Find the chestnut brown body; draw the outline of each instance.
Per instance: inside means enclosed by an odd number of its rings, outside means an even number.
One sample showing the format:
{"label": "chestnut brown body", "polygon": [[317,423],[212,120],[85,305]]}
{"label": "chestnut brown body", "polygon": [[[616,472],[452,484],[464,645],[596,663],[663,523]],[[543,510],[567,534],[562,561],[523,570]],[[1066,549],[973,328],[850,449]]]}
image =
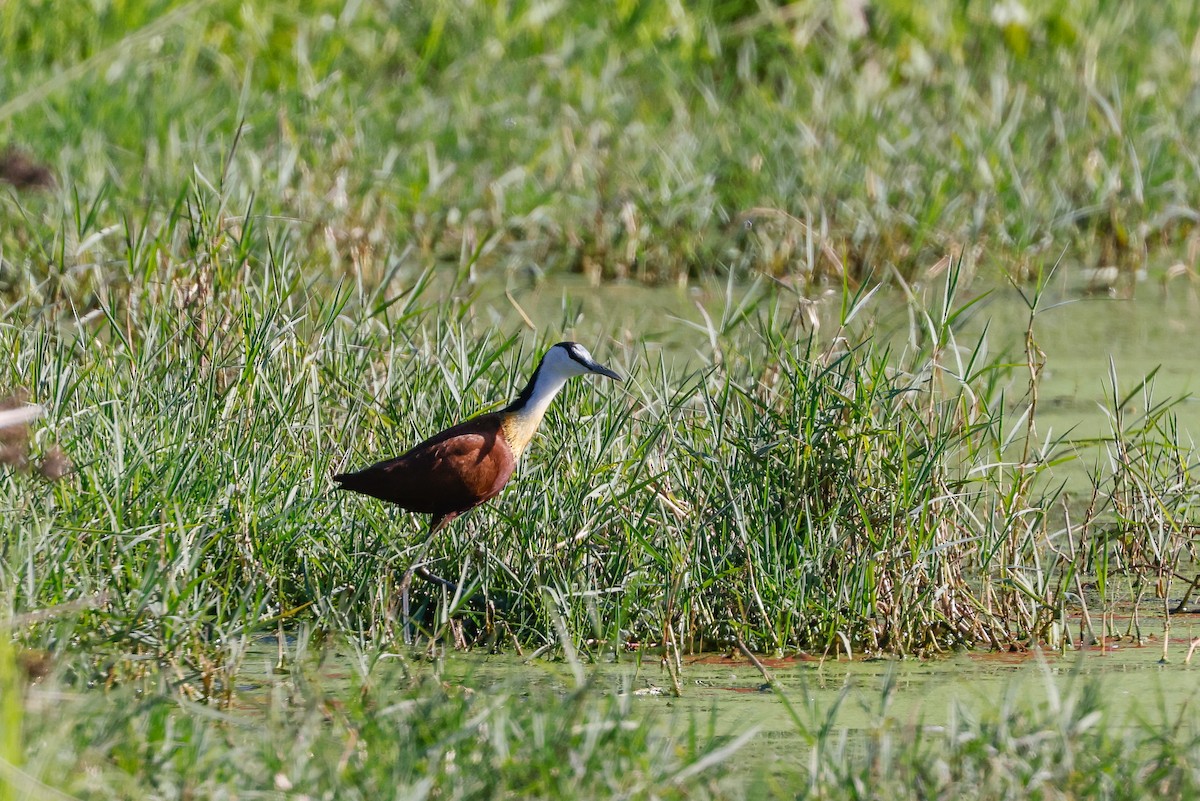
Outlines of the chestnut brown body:
{"label": "chestnut brown body", "polygon": [[454,426],[422,442],[403,454],[377,463],[357,472],[340,474],[332,477],[343,488],[393,503],[411,512],[432,514],[431,527],[436,527],[496,496],[513,475],[517,458],[505,435],[504,412],[478,416]]}
{"label": "chestnut brown body", "polygon": [[434,435],[399,456],[379,462],[360,471],[333,475],[339,487],[390,502],[411,512],[431,514],[430,536],[457,516],[495,497],[512,476],[517,462],[534,434],[553,399],[570,378],[592,373],[621,381],[619,374],[595,362],[586,349],[574,342],[561,342],[548,349],[525,388],[511,404],[498,412],[480,415]]}

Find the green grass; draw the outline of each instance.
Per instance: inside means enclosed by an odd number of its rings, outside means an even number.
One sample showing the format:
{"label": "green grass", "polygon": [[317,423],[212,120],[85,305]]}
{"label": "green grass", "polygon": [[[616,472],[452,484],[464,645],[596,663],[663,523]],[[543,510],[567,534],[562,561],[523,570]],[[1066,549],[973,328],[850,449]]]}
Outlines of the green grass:
{"label": "green grass", "polygon": [[831,703],[817,703],[802,684],[779,697],[792,728],[773,736],[772,758],[747,754],[752,729],[742,736],[715,735],[713,720],[634,714],[628,687],[610,689],[590,684],[571,690],[549,683],[441,682],[425,667],[359,652],[336,664],[358,666],[347,679],[312,661],[313,645],[286,644],[289,668],[272,676],[259,673],[241,703],[227,710],[192,703],[153,682],[103,693],[66,693],[55,681],[28,689],[24,764],[3,761],[4,789],[16,798],[205,798],[226,795],[435,798],[911,798],[1032,799],[1063,797],[1118,799],[1190,799],[1200,786],[1196,765],[1200,740],[1190,710],[1153,709],[1154,699],[1144,699],[1140,715],[1118,715],[1106,693],[1113,685],[1050,670],[1012,681],[998,697],[984,701],[927,699],[925,709],[948,707],[947,723],[934,727],[896,712],[897,683],[886,678],[875,695],[862,695],[868,719],[850,730],[844,725],[849,690]]}
{"label": "green grass", "polygon": [[[0,393],[42,405],[44,418],[0,440],[0,598],[16,647],[49,654],[73,703],[60,723],[15,706],[17,655],[0,651],[3,768],[47,782],[63,768],[100,784],[53,783],[69,794],[134,798],[149,781],[160,798],[237,787],[283,792],[308,742],[319,756],[304,781],[331,794],[421,788],[425,769],[442,796],[578,794],[588,778],[613,782],[594,794],[729,794],[702,770],[729,756],[702,726],[672,735],[630,719],[620,702],[583,692],[529,705],[424,684],[344,693],[308,683],[242,717],[239,678],[262,635],[314,631],[377,658],[398,648],[397,580],[420,547],[421,521],[375,502],[333,494],[328,475],[399,451],[433,430],[510,399],[548,343],[575,336],[632,379],[625,386],[572,385],[505,494],[448,528],[430,553],[461,593],[417,587],[418,650],[431,653],[452,645],[631,660],[737,647],[778,654],[933,656],[960,647],[1070,646],[1069,616],[1082,615],[1082,638],[1118,635],[1113,610],[1143,611],[1179,594],[1198,522],[1195,448],[1150,376],[1110,376],[1110,434],[1088,441],[1042,438],[1035,424],[1043,359],[1037,337],[1048,270],[1115,265],[1126,292],[1147,264],[1161,277],[1194,274],[1195,116],[1189,51],[1198,13],[1184,2],[1133,11],[1098,2],[1052,5],[1007,22],[986,3],[874,3],[863,27],[848,9],[711,2],[688,8],[630,1],[605,14],[577,4],[319,3],[302,13],[264,2],[101,3],[50,16],[47,3],[0,8],[0,138],[51,164],[58,186],[0,196]],[[606,320],[582,320],[565,297],[560,320],[526,335],[498,329],[500,288],[552,282],[569,273],[650,283],[728,280],[727,295],[708,304],[689,366]],[[941,744],[958,762],[906,745],[894,763],[817,759],[848,772],[811,775],[816,797],[836,797],[870,778],[932,769],[970,784],[987,760],[964,744],[1000,736],[985,727]],[[1009,278],[1030,304],[1025,349],[995,353],[974,329],[980,275]],[[1179,734],[1126,749],[1098,739],[1099,766],[1125,765],[1184,789],[1192,779],[1146,749],[1194,748]],[[483,722],[557,734],[510,757],[500,739],[472,741],[473,768],[454,775],[445,744]],[[907,292],[908,337],[895,336],[871,291],[883,279]],[[1085,453],[1093,497],[1069,497],[1053,468]],[[369,729],[380,756],[356,764],[353,742]],[[1005,710],[1041,733],[1060,719]],[[840,301],[808,302],[826,284]]]}
{"label": "green grass", "polygon": [[[590,688],[533,695],[501,687],[446,686],[430,675],[423,679],[382,662],[346,683],[300,669],[258,688],[236,709],[220,710],[189,703],[173,692],[149,687],[138,693],[131,688],[58,700],[58,714],[31,715],[26,735],[29,757],[21,771],[1,765],[17,798],[212,798],[227,794],[280,797],[296,794],[317,798],[512,798],[712,797],[718,795],[723,771],[717,766],[745,740],[717,740],[705,725],[694,724],[691,741],[669,738],[665,729],[631,716],[629,695],[600,696]],[[35,710],[55,702],[49,693],[33,690],[30,702]]]}
{"label": "green grass", "polygon": [[[1011,682],[998,698],[974,705],[953,701],[946,726],[924,726],[920,720],[899,722],[890,712],[896,687],[885,681],[871,719],[856,738],[848,738],[837,724],[841,701],[828,709],[801,706],[792,714],[809,750],[801,756],[812,768],[801,781],[783,780],[773,790],[779,796],[828,799],[875,798],[915,799],[922,798],[996,799],[1023,798],[1183,799],[1193,796],[1200,782],[1194,763],[1200,742],[1191,710],[1160,708],[1153,698],[1144,698],[1141,716],[1132,720],[1118,716],[1099,682],[1071,675],[1056,679],[1048,667],[1044,676],[1044,699],[1030,700],[1040,695],[1029,679]],[[1155,725],[1150,717],[1161,712],[1163,720]]]}
{"label": "green grass", "polygon": [[[1093,442],[1041,441],[1031,423],[1037,345],[1017,360],[986,353],[983,339],[964,348],[954,331],[974,304],[956,305],[956,268],[929,312],[914,306],[924,344],[893,351],[871,332],[870,298],[860,294],[842,310],[844,336],[823,341],[805,334],[786,294],[751,296],[711,323],[712,365],[683,374],[638,348],[603,347],[601,356],[632,377],[625,387],[580,384],[567,391],[518,477],[501,498],[451,526],[433,545],[435,571],[460,579],[462,593],[419,588],[417,619],[429,641],[538,647],[557,644],[556,616],[595,657],[636,644],[692,651],[728,647],[739,638],[761,652],[933,654],[963,645],[1065,644],[1064,615],[1080,608],[1079,577],[1098,580],[1101,603],[1138,596],[1148,582],[1171,582],[1189,550],[1198,490],[1190,477],[1195,456],[1172,425],[1171,403],[1153,403],[1152,384],[1143,384],[1145,415],[1130,421],[1114,375],[1114,435]],[[4,383],[22,387],[49,412],[29,443],[34,459],[58,447],[74,462],[74,472],[54,483],[27,469],[6,471],[7,587],[16,613],[38,617],[23,634],[37,648],[83,648],[116,676],[168,664],[199,695],[226,694],[242,645],[259,632],[297,620],[390,642],[397,633],[397,579],[422,542],[423,522],[381,504],[332,492],[329,474],[400,450],[429,432],[512,397],[545,341],[501,338],[470,316],[470,299],[443,299],[420,282],[395,296],[349,281],[318,291],[295,262],[266,239],[224,237],[196,200],[170,221],[159,237],[189,236],[215,244],[211,271],[174,273],[165,269],[87,319],[60,312],[16,312],[2,330]],[[1075,521],[1062,516],[1062,487],[1044,479],[1050,467],[1092,447],[1111,454],[1091,475],[1097,495]],[[221,271],[239,248],[247,268]]]}
{"label": "green grass", "polygon": [[100,4],[45,26],[40,4],[13,5],[0,16],[0,34],[14,44],[0,74],[0,137],[49,162],[63,179],[53,201],[4,202],[5,283],[15,292],[94,289],[130,262],[124,228],[155,227],[197,173],[227,191],[231,210],[286,219],[275,235],[295,251],[317,255],[332,271],[378,278],[398,255],[409,265],[439,262],[515,274],[565,271],[659,282],[728,271],[783,276],[797,284],[900,273],[914,279],[944,256],[962,256],[970,268],[1027,278],[1046,259],[1120,268],[1127,279],[1148,265],[1159,274],[1177,261],[1194,270],[1195,103],[1190,99],[1190,37],[1198,18],[1190,3],[1172,2],[1136,10],[1103,2],[1051,3],[1014,18],[986,3],[874,3],[864,18],[841,8],[711,1],[687,7],[632,1],[610,11],[531,3],[318,3],[302,13],[273,4],[209,0],[185,5],[145,1]]}

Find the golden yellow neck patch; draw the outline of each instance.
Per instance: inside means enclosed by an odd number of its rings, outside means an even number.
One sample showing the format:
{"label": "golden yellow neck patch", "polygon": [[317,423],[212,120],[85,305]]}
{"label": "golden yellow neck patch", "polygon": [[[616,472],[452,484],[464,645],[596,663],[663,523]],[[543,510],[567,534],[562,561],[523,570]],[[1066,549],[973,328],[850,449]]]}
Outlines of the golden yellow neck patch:
{"label": "golden yellow neck patch", "polygon": [[545,414],[546,406],[529,408],[506,414],[502,419],[501,423],[505,438],[515,458],[519,459],[521,455],[535,434]]}

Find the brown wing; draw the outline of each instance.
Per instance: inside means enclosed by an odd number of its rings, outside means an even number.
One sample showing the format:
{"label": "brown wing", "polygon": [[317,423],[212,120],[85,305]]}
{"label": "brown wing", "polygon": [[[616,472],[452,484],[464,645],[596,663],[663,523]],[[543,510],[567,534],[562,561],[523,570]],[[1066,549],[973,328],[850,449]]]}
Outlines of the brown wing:
{"label": "brown wing", "polygon": [[499,415],[483,415],[448,429],[421,443],[400,456],[380,462],[356,473],[335,476],[342,487],[394,503],[410,511],[440,515],[459,514],[494,497],[511,477],[515,466],[513,455],[504,436]]}

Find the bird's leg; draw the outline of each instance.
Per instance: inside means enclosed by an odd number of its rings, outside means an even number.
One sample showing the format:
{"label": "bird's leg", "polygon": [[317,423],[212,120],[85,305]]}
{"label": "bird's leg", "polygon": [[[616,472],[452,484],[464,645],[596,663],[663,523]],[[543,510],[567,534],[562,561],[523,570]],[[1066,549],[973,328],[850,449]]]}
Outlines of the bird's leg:
{"label": "bird's leg", "polygon": [[404,643],[411,646],[412,641],[409,592],[414,574],[426,580],[456,589],[455,585],[434,575],[422,564],[428,554],[435,536],[452,519],[453,515],[432,517],[427,537],[417,556],[410,564],[402,579],[400,585],[402,608],[402,623]]}
{"label": "bird's leg", "polygon": [[403,638],[406,645],[412,645],[412,638],[410,608],[410,589],[413,577],[417,572],[421,562],[425,559],[433,541],[432,532],[424,542],[418,555],[406,571],[399,585],[402,607],[402,624]]}
{"label": "bird's leg", "polygon": [[422,565],[417,564],[413,569],[414,575],[430,583],[440,586],[450,592],[455,593],[458,589],[458,585],[452,581],[438,576],[430,571]]}

